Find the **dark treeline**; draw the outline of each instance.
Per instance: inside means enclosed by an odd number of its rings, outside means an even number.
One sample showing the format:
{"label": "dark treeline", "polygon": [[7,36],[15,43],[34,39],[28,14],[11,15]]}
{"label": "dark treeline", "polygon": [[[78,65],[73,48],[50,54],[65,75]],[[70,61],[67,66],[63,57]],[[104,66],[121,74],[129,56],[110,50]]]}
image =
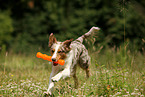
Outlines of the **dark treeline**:
{"label": "dark treeline", "polygon": [[130,50],[138,50],[142,51],[144,46],[145,38],[145,0],[137,0],[139,1],[131,0],[0,0],[0,48],[10,50],[14,52],[20,52],[31,51],[35,49],[44,49],[48,48],[48,38],[50,33],[54,33],[57,38],[61,41],[72,38],[75,39],[83,34],[89,30],[93,26],[97,26],[101,28],[101,31],[97,35],[96,42],[93,44],[97,47],[102,46],[106,46],[111,47],[116,46],[118,47],[126,42]]}

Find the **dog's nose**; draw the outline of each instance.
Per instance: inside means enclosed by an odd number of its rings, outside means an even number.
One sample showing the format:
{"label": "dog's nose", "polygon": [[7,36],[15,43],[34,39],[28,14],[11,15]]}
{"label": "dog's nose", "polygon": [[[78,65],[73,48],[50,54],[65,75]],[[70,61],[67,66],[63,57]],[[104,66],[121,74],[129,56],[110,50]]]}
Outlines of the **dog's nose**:
{"label": "dog's nose", "polygon": [[50,59],[53,61],[56,61],[56,59],[54,58]]}

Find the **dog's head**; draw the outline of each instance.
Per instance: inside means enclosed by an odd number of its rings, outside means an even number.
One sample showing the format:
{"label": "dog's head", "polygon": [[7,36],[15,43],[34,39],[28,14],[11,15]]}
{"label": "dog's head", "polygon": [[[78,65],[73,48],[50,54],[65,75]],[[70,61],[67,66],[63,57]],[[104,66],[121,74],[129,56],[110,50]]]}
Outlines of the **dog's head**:
{"label": "dog's head", "polygon": [[70,45],[73,39],[67,40],[63,42],[58,42],[52,32],[49,37],[49,46],[51,50],[51,54],[53,63],[54,66],[59,65],[55,62],[58,61],[60,59],[65,59],[66,58],[66,54],[71,50]]}

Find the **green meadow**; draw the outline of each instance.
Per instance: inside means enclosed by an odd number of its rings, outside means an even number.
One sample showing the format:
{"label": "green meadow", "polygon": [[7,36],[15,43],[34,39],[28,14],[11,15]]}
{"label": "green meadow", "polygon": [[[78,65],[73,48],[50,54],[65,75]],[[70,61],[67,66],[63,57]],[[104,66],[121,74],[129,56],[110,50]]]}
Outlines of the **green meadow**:
{"label": "green meadow", "polygon": [[[90,71],[91,69],[91,74],[90,78],[86,79],[85,72],[81,68],[77,68],[77,76],[79,80],[79,88],[75,90],[74,85],[73,78],[69,78],[64,80],[61,80],[55,84],[54,92],[54,96],[59,97],[118,97],[144,97],[145,95],[145,69],[144,52],[132,52],[123,48],[119,47],[121,48],[115,48],[103,50],[99,49],[95,51],[90,51],[91,60]],[[3,52],[1,53],[0,64],[0,97],[43,97],[45,92],[47,91],[50,73],[51,73],[51,66],[49,62],[41,59],[36,58],[34,53],[30,55],[19,54],[15,54],[7,52]]]}

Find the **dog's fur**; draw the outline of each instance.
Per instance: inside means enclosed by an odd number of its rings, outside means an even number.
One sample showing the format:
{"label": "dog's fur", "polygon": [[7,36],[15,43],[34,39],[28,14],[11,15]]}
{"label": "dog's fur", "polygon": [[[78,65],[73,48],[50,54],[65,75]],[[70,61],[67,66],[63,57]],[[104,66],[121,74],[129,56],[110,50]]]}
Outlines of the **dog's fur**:
{"label": "dog's fur", "polygon": [[[84,45],[82,43],[84,39],[92,35],[92,33],[96,32],[100,29],[97,27],[92,27],[89,32],[86,33],[74,41],[72,40],[74,39],[67,40],[63,42],[58,42],[52,32],[49,38],[49,47],[51,48],[52,62],[52,71],[50,75],[49,84],[48,90],[47,90],[46,94],[52,95],[53,88],[54,86],[54,82],[56,82],[60,80],[61,78],[65,79],[64,78],[72,76],[74,78],[75,88],[79,87],[78,86],[78,80],[76,76],[76,68],[77,64],[83,69],[86,71],[86,76],[89,77],[89,70],[90,58],[88,54],[88,52]],[[57,59],[58,60],[61,59],[65,60],[65,64],[63,66],[56,63]]]}

